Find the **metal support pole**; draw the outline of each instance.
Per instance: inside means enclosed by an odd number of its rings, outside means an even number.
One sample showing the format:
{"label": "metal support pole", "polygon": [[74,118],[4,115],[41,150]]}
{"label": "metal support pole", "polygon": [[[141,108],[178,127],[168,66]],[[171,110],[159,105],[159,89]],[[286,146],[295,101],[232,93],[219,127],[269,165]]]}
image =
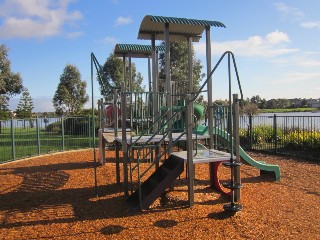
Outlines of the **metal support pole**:
{"label": "metal support pole", "polygon": [[[239,125],[239,103],[238,94],[233,94],[234,115],[233,122],[234,122],[233,127],[234,131],[234,148],[236,159],[236,163],[241,163],[240,156],[240,144]],[[237,165],[236,167],[235,165],[234,171],[235,183],[241,186],[240,166],[241,165]],[[240,201],[240,196],[241,198],[240,192],[240,188],[236,189],[235,190],[235,201]]]}
{"label": "metal support pole", "polygon": [[119,119],[118,112],[118,94],[117,89],[114,89],[113,92],[114,97],[113,98],[113,115],[114,129],[114,133],[115,137],[118,137],[118,123]]}
{"label": "metal support pole", "polygon": [[121,117],[122,133],[122,144],[123,158],[123,162],[124,180],[124,192],[126,197],[128,197],[129,196],[128,191],[128,146],[126,134],[126,95],[124,81],[121,85],[121,111],[122,119]]}
{"label": "metal support pole", "polygon": [[93,52],[91,55],[91,103],[92,101],[91,105],[92,111],[91,110],[92,120],[92,144],[93,148],[94,166],[94,180],[95,192],[96,196],[98,196],[97,183],[97,163],[96,156],[95,139],[95,130],[94,107],[94,96],[93,79]]}
{"label": "metal support pole", "polygon": [[190,37],[188,37],[188,69],[189,85],[189,92],[190,94],[193,93],[194,89],[193,88],[193,64],[192,60],[193,56],[192,41],[192,38]]}
{"label": "metal support pole", "polygon": [[189,96],[187,102],[187,114],[186,118],[187,130],[187,162],[188,170],[187,168],[188,174],[188,197],[189,205],[190,207],[194,206],[194,173],[193,154],[193,145],[192,134],[193,116],[192,114],[193,102],[189,100],[191,95],[187,95]]}
{"label": "metal support pole", "polygon": [[[208,80],[207,86],[208,102],[208,118],[209,134],[210,138],[209,143],[209,148],[212,149],[214,148],[213,129],[213,107],[212,109],[213,103],[213,88],[212,90],[213,85],[212,80],[212,75]],[[211,43],[210,30],[210,26],[207,26],[206,29],[206,54],[207,72],[207,76],[209,76],[211,72]]]}
{"label": "metal support pole", "polygon": [[172,124],[169,120],[171,119],[172,113],[172,101],[171,90],[172,86],[171,82],[170,59],[170,50],[169,31],[169,23],[167,23],[166,22],[164,31],[165,41],[165,58],[166,64],[165,62],[166,72],[166,93],[167,91],[166,103],[168,107],[168,111],[167,115],[169,134],[168,133],[169,141],[169,146],[170,150],[169,151],[169,155],[172,151],[172,144],[173,142],[172,137],[172,133],[171,128],[172,130]]}
{"label": "metal support pole", "polygon": [[[188,70],[189,86],[189,91],[188,89],[189,94],[193,94],[194,90],[193,85],[193,55],[192,42],[192,38],[190,37],[188,37]],[[194,116],[194,109],[195,108],[191,107],[191,116]]]}
{"label": "metal support pole", "polygon": [[132,88],[132,68],[131,57],[131,53],[129,53],[129,82],[128,80],[129,84],[128,84],[130,95],[129,111],[130,115],[130,128],[132,132],[133,130],[133,110],[132,106],[133,104],[133,100],[132,93],[133,95]]}
{"label": "metal support pole", "polygon": [[151,37],[152,55],[152,90],[153,94],[152,103],[153,121],[155,124],[154,125],[153,132],[155,133],[158,129],[158,123],[155,123],[158,118],[159,118],[159,114],[158,97],[158,89],[157,70],[156,52],[155,39],[155,34],[152,34]]}
{"label": "metal support pole", "polygon": [[126,73],[126,64],[125,59],[126,61],[125,54],[123,54],[123,81],[125,84],[125,90],[124,90],[125,92],[127,88]]}
{"label": "metal support pole", "polygon": [[148,84],[149,94],[152,90],[152,86],[151,83],[152,85],[151,72],[151,66],[150,57],[148,57]]}
{"label": "metal support pole", "polygon": [[[213,93],[212,84],[213,86],[212,80],[212,76],[210,76],[207,83],[207,87],[208,107],[207,113],[208,119],[208,132],[210,137],[209,140],[209,149],[213,149],[214,147],[214,138],[213,133],[214,135],[213,128],[214,124],[213,121],[214,117],[213,112]],[[211,39],[210,26],[206,26],[206,55],[207,73],[207,77],[210,75],[211,71]],[[210,171],[212,163],[209,163],[209,179],[214,179],[213,171]],[[213,187],[214,185],[213,181],[211,181],[209,186]]]}

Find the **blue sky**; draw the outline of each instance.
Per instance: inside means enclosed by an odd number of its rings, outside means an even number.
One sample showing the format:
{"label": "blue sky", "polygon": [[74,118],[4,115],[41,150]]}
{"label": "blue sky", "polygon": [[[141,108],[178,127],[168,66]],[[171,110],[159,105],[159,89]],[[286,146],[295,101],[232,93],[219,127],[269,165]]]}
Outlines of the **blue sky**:
{"label": "blue sky", "polygon": [[[9,58],[14,72],[19,72],[34,101],[35,111],[54,111],[51,101],[58,85],[60,76],[66,64],[75,64],[79,69],[82,77],[88,84],[87,91],[91,98],[90,67],[90,53],[93,52],[102,65],[113,50],[116,43],[150,44],[150,42],[137,40],[137,35],[140,24],[145,15],[155,15],[221,21],[227,28],[211,28],[212,52],[212,65],[214,65],[224,51],[229,50],[234,52],[239,70],[244,96],[250,98],[254,95],[259,95],[264,98],[320,98],[320,0],[297,1],[245,0],[240,1],[232,0],[217,1],[213,0],[178,0],[174,1],[128,0],[0,0],[0,44],[5,44],[9,49]],[[214,78],[214,99],[227,99],[228,89],[226,82],[226,70],[222,67]],[[196,55],[205,66],[205,35],[200,42],[194,44]],[[147,60],[132,59],[147,81]],[[20,96],[10,100],[10,107],[13,111]],[[95,98],[99,97],[98,85],[95,80],[94,87]]]}

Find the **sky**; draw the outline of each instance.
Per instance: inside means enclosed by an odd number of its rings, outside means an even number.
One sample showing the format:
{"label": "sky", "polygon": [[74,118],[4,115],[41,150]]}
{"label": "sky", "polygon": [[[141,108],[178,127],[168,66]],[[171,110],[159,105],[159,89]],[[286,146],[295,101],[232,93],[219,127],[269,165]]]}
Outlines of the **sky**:
{"label": "sky", "polygon": [[[320,0],[303,1],[299,0],[276,1],[270,0],[193,0],[164,0],[158,1],[148,0],[29,0],[0,0],[0,42],[9,48],[8,57],[11,62],[11,71],[20,73],[25,86],[33,99],[35,112],[54,111],[52,101],[65,65],[70,64],[77,66],[81,74],[81,79],[87,81],[87,92],[92,98],[90,59],[91,51],[102,65],[113,51],[116,43],[150,44],[150,41],[136,39],[143,16],[150,15],[219,21],[225,24],[226,28],[211,28],[212,67],[214,66],[222,54],[228,50],[234,53],[239,73],[244,99],[257,95],[268,100],[274,98],[320,98]],[[226,62],[223,62],[213,77],[213,99],[227,99],[228,93]],[[193,43],[197,58],[201,60],[205,71],[205,33],[199,43]],[[147,85],[147,59],[133,59],[138,71],[142,74]],[[94,101],[100,97],[99,86],[95,78],[93,85]],[[19,95],[11,99],[9,108],[14,111],[20,97]],[[237,86],[233,86],[233,91],[237,93]],[[87,106],[91,106],[90,101]]]}

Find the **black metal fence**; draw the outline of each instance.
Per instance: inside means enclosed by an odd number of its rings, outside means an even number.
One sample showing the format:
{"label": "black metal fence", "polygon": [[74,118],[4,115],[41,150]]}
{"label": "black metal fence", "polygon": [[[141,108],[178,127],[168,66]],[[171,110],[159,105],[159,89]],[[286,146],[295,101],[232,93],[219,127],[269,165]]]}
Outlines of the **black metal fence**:
{"label": "black metal fence", "polygon": [[242,147],[246,149],[259,150],[276,153],[300,157],[302,158],[320,161],[320,116],[279,116],[275,114],[272,116],[241,116],[240,121],[240,129],[241,143]]}
{"label": "black metal fence", "polygon": [[[37,155],[53,152],[75,149],[89,148],[93,147],[92,129],[93,124],[92,117],[86,116],[84,117],[35,118],[31,119],[13,119],[6,121],[0,121],[0,163]],[[241,145],[244,149],[248,149],[264,151],[275,153],[290,155],[313,160],[320,161],[320,116],[282,116],[275,115],[271,116],[240,116],[240,135]],[[95,119],[96,131],[98,124],[97,119]],[[98,140],[96,136],[95,140],[96,144]]]}
{"label": "black metal fence", "polygon": [[[75,149],[80,149],[93,147],[92,128],[93,124],[92,117],[88,116],[83,117],[69,117],[47,118],[17,119],[13,119],[5,121],[0,121],[0,163],[3,162],[10,161],[27,157],[39,155],[51,152],[61,151]],[[99,126],[96,122],[94,126]]]}

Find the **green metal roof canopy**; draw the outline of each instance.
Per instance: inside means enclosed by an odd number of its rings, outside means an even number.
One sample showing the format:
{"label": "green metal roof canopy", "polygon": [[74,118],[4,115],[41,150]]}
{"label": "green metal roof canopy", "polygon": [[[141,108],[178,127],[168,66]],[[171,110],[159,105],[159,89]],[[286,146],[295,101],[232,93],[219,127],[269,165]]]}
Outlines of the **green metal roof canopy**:
{"label": "green metal roof canopy", "polygon": [[184,18],[168,17],[158,16],[146,15],[143,19],[140,26],[138,34],[138,39],[142,39],[146,40],[151,39],[151,34],[155,34],[155,40],[164,40],[164,24],[167,23],[169,24],[170,41],[186,41],[188,37],[192,37],[192,41],[197,42],[200,40],[202,34],[206,27],[226,27],[223,23],[217,21],[213,21],[190,19]]}
{"label": "green metal roof canopy", "polygon": [[[152,51],[152,47],[149,45],[129,44],[116,44],[114,51],[114,55],[117,57],[121,57],[124,55],[129,55],[134,58],[146,58],[150,56],[151,56]],[[156,46],[156,51],[159,51],[164,52],[165,50],[164,46]]]}

